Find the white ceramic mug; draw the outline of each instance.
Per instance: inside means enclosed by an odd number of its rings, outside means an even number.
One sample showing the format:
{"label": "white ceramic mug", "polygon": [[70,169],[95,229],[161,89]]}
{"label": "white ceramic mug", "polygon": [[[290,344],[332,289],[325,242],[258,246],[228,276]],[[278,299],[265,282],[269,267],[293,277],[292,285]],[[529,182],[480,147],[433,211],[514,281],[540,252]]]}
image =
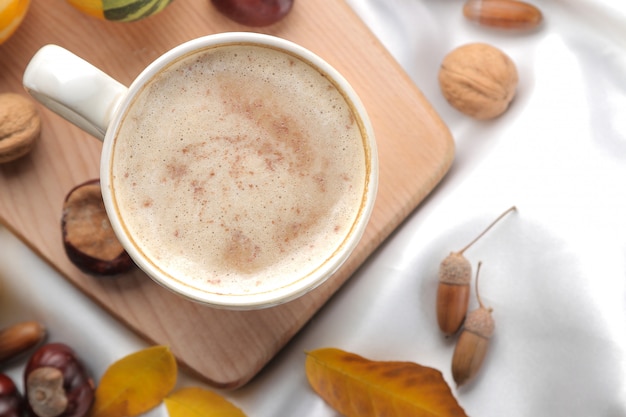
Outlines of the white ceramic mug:
{"label": "white ceramic mug", "polygon": [[[239,309],[263,308],[289,301],[315,288],[335,273],[356,247],[367,224],[374,205],[378,180],[378,161],[374,133],[364,107],[349,83],[324,60],[302,47],[277,37],[253,33],[223,33],[195,39],[172,49],[150,64],[128,88],[67,50],[53,45],[44,46],[32,59],[24,73],[23,86],[38,101],[103,142],[100,172],[103,200],[114,231],[127,252],[144,272],[159,284],[190,299],[217,307]],[[183,132],[197,119],[209,123],[191,135]],[[155,162],[147,159],[153,148],[164,149]],[[300,75],[308,81],[296,83],[309,86],[300,91],[293,86]],[[195,89],[191,86],[207,80],[215,83]],[[204,104],[191,96],[215,97]],[[319,131],[321,142],[307,143]],[[237,133],[239,127],[253,128],[252,132]],[[167,221],[158,220],[161,213],[170,213]],[[304,110],[295,111],[298,102],[304,103]],[[293,199],[289,207],[278,202]],[[327,99],[324,90],[335,95]],[[353,195],[350,200],[343,201],[345,195]],[[337,132],[343,139],[331,137]],[[343,140],[349,145],[336,145]]]}

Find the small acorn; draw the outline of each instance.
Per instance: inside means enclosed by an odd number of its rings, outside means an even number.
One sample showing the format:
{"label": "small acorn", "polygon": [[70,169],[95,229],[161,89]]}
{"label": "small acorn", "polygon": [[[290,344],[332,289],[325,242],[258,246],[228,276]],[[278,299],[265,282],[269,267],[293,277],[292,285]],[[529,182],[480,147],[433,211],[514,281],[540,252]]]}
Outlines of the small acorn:
{"label": "small acorn", "polygon": [[453,356],[452,363],[452,374],[455,382],[459,387],[474,378],[481,367],[486,355],[490,341],[495,329],[495,323],[491,314],[493,308],[486,308],[481,301],[478,291],[478,276],[481,265],[479,262],[477,269],[476,276],[476,294],[479,305],[478,309],[472,311],[468,314],[462,331],[457,342]]}
{"label": "small acorn", "polygon": [[469,303],[470,286],[472,271],[471,265],[467,259],[463,256],[464,252],[469,248],[477,241],[501,219],[510,212],[516,210],[516,206],[512,206],[495,219],[488,227],[466,246],[458,252],[452,252],[441,262],[439,270],[439,280],[436,304],[438,325],[441,331],[447,336],[455,334],[460,328],[466,316]]}
{"label": "small acorn", "polygon": [[[24,321],[9,326],[0,330],[0,364],[15,358],[41,343],[45,338],[47,333],[45,327],[40,323],[36,321]],[[0,417],[2,417],[1,412]]]}
{"label": "small acorn", "polygon": [[470,262],[462,255],[463,251],[450,253],[441,263],[439,270],[439,283],[437,293],[437,317],[439,326],[442,332],[448,336],[457,332],[461,325],[466,315],[469,301],[471,274],[472,272]]}

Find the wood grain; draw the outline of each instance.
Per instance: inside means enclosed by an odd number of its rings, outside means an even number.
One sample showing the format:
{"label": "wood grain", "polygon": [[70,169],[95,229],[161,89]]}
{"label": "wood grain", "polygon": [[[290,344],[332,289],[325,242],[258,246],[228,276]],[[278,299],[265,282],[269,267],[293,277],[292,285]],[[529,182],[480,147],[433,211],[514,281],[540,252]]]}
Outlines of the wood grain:
{"label": "wood grain", "polygon": [[[139,271],[112,278],[100,279],[82,274],[69,262],[63,250],[59,223],[63,198],[75,184],[97,177],[101,143],[40,106],[43,125],[42,135],[34,150],[22,159],[0,166],[0,221],[65,277],[115,317],[152,343],[169,345],[181,364],[214,386],[231,390],[243,386],[287,343],[380,244],[433,189],[447,172],[453,160],[454,148],[450,132],[416,86],[347,4],[341,1],[307,0],[297,2],[286,20],[261,31],[297,42],[323,57],[346,77],[360,96],[371,117],[378,143],[380,163],[380,185],[375,209],[362,241],[344,266],[325,284],[299,299],[280,306],[258,311],[229,311],[210,308],[182,299],[157,285]],[[218,32],[252,30],[220,16],[207,0],[176,0],[161,14],[133,23],[116,23],[96,20],[77,11],[61,0],[52,7],[47,0],[33,0],[30,11],[19,30],[0,47],[0,92],[14,91],[25,94],[21,85],[22,72],[32,55],[44,44],[56,43],[84,58],[126,85],[150,62],[168,49],[192,38]]]}

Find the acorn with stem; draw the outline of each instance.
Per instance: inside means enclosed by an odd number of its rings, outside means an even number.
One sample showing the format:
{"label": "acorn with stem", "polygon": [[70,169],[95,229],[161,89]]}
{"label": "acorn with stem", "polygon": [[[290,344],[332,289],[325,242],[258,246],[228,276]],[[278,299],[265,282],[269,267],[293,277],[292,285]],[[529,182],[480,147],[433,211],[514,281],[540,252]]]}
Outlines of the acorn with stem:
{"label": "acorn with stem", "polygon": [[452,376],[458,387],[473,379],[481,367],[486,355],[490,341],[495,329],[495,322],[491,314],[493,310],[492,308],[486,308],[482,302],[478,290],[478,279],[481,263],[480,261],[477,267],[475,284],[476,288],[476,296],[480,307],[468,313],[463,329],[456,344],[452,361]]}
{"label": "acorn with stem", "polygon": [[460,328],[466,316],[469,303],[470,286],[472,271],[471,265],[463,254],[468,249],[485,234],[501,219],[512,211],[516,210],[516,206],[512,206],[504,212],[497,218],[473,240],[458,252],[452,252],[441,262],[439,270],[439,280],[436,304],[438,325],[441,331],[447,336],[455,334]]}

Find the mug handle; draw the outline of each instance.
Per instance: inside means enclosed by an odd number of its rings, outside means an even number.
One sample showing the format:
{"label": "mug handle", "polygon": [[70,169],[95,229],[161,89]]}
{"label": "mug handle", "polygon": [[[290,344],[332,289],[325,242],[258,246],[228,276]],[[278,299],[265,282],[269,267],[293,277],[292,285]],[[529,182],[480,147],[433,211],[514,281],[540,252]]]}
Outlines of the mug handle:
{"label": "mug handle", "polygon": [[45,106],[59,115],[100,140],[104,139],[107,128],[119,105],[128,92],[128,88],[76,55],[57,45],[46,45],[35,54],[27,66],[23,76],[23,85],[28,93]]}

